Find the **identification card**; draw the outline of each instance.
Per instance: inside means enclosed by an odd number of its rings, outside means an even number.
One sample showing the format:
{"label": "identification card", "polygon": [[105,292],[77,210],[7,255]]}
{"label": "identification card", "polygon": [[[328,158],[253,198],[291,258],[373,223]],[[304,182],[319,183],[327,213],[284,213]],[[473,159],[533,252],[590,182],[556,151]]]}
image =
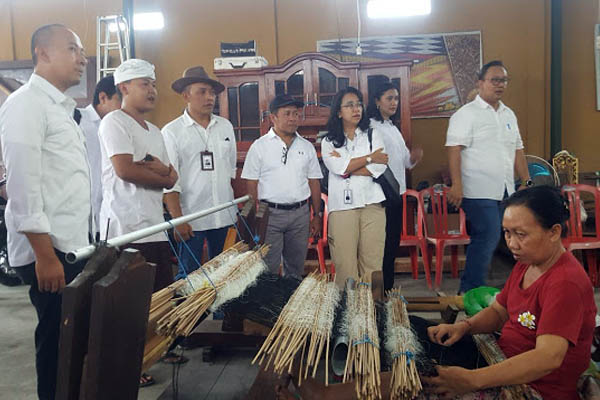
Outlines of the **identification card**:
{"label": "identification card", "polygon": [[344,192],[344,204],[351,204],[353,203],[352,194],[352,190],[350,189],[345,189]]}
{"label": "identification card", "polygon": [[213,152],[205,151],[204,151],[200,153],[201,155],[201,170],[204,171],[213,171],[214,169],[214,163]]}

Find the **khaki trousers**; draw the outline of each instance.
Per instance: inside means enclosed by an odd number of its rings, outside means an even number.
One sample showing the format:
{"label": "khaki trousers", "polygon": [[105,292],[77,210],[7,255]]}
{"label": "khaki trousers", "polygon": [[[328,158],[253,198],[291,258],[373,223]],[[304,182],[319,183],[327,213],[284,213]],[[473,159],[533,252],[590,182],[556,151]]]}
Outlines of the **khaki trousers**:
{"label": "khaki trousers", "polygon": [[336,274],[335,281],[340,288],[344,287],[347,278],[351,277],[356,280],[360,278],[370,283],[372,272],[381,270],[382,266],[386,233],[385,232],[386,220],[385,209],[379,204],[370,204],[364,207],[350,210],[336,211],[330,213],[328,223],[328,242],[332,259],[335,266]]}

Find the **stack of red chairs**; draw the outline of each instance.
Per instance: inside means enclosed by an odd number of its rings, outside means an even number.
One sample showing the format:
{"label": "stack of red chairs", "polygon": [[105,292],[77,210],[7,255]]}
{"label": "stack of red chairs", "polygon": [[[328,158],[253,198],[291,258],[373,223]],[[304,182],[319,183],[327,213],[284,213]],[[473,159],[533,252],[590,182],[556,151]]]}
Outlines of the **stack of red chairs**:
{"label": "stack of red chairs", "polygon": [[[448,204],[447,195],[449,188],[436,185],[436,186],[425,189],[419,192],[419,202],[424,214],[426,215],[426,210],[424,204],[425,195],[429,196],[433,220],[433,230],[431,233],[425,223],[425,236],[428,243],[435,246],[436,262],[435,287],[438,288],[441,286],[444,259],[443,259],[445,247],[451,246],[451,271],[454,278],[458,277],[458,246],[470,244],[470,239],[466,230],[466,217],[463,210],[459,208],[459,229],[456,233],[448,229]],[[429,250],[427,255],[428,261],[424,263],[426,269],[431,264],[432,254]],[[428,284],[431,289],[431,282],[429,278]]]}
{"label": "stack of red chairs", "polygon": [[[588,274],[593,285],[597,287],[600,285],[599,272],[599,267],[596,253],[600,246],[600,188],[588,185],[579,184],[563,186],[562,193],[567,197],[569,206],[570,216],[567,226],[567,235],[563,240],[563,244],[568,251],[578,250],[582,250],[586,258],[588,266]],[[595,220],[595,231],[584,235],[583,228],[581,210],[581,192],[590,193],[594,200]]]}

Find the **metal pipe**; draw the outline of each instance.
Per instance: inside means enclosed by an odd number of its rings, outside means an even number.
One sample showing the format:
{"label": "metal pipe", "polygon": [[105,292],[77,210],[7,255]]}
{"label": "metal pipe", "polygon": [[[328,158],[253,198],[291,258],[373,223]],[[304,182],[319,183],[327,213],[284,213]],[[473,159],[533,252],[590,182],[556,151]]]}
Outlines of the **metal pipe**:
{"label": "metal pipe", "polygon": [[[251,198],[248,194],[232,201],[204,210],[194,213],[182,216],[174,219],[132,232],[107,240],[105,244],[108,247],[119,247],[171,228],[194,220],[219,211],[240,203],[247,201]],[[94,252],[97,245],[93,244],[67,253],[66,260],[71,264],[83,259],[89,258]]]}

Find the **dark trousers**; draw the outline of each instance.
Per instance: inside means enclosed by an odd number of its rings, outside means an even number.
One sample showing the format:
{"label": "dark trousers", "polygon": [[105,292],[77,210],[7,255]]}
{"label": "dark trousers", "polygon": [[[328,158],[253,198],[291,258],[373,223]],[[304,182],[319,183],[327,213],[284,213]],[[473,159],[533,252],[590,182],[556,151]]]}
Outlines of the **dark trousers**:
{"label": "dark trousers", "polygon": [[156,264],[156,271],[153,291],[155,292],[170,285],[173,281],[172,252],[167,241],[163,241],[159,242],[133,243],[127,245],[126,247],[139,250],[147,262]]}
{"label": "dark trousers", "polygon": [[[30,286],[29,295],[31,303],[35,307],[38,319],[38,323],[35,330],[37,388],[39,400],[53,400],[55,396],[57,375],[58,353],[58,348],[60,329],[62,298],[62,293],[39,292],[34,263],[15,269],[23,281]],[[64,268],[66,285],[70,283],[82,270],[86,261],[80,261],[74,264],[70,264],[65,261],[65,254],[55,249],[56,253]]]}
{"label": "dark trousers", "polygon": [[[208,246],[208,259],[210,260],[222,252],[229,228],[229,226],[220,228],[207,230],[203,231],[194,231],[194,237],[191,237],[186,243],[198,262],[201,262],[203,254],[204,244],[204,240],[206,239]],[[181,258],[183,265],[179,265],[178,273],[176,279],[184,278],[185,276],[193,271],[197,270],[199,266],[193,258],[186,247],[179,244],[181,254]]]}
{"label": "dark trousers", "polygon": [[383,263],[383,270],[384,290],[392,290],[394,283],[395,259],[397,254],[397,250],[399,246],[402,228],[402,204],[394,205],[388,203],[385,207],[386,217],[386,234]]}
{"label": "dark trousers", "polygon": [[471,241],[467,248],[466,257],[465,269],[462,276],[460,286],[460,291],[464,292],[477,287],[485,285],[491,261],[495,250],[499,242],[501,234],[501,224],[503,212],[500,201],[485,199],[470,199],[464,198],[461,206],[465,212],[467,220],[469,223],[469,233]]}
{"label": "dark trousers", "polygon": [[481,368],[488,365],[484,357],[480,354],[476,345],[471,335],[466,335],[452,346],[444,346],[431,342],[428,337],[427,332],[428,327],[437,325],[437,324],[422,318],[414,316],[409,316],[411,326],[416,334],[423,349],[424,356],[435,361],[438,365],[449,366],[458,366],[469,369]]}

